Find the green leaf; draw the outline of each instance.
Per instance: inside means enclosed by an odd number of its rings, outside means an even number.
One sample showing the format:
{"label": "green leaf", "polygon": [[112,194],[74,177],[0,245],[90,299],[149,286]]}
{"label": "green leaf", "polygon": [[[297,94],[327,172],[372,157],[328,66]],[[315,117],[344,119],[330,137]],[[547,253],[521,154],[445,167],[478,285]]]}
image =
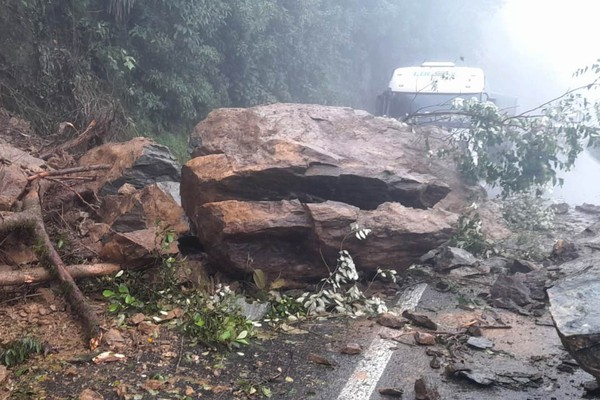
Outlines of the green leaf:
{"label": "green leaf", "polygon": [[103,296],[107,298],[113,297],[116,294],[111,290],[107,290],[109,289],[102,291]]}
{"label": "green leaf", "polygon": [[264,396],[268,398],[272,397],[272,392],[269,388],[265,386],[261,386],[261,391]]}
{"label": "green leaf", "polygon": [[128,294],[129,292],[128,286],[122,283],[120,285],[119,283],[118,289],[119,293],[124,294]]}
{"label": "green leaf", "polygon": [[219,335],[219,341],[223,342],[227,341],[232,337],[232,333],[231,330],[227,329]]}
{"label": "green leaf", "polygon": [[267,286],[266,277],[263,270],[259,269],[255,269],[253,273],[253,279],[256,286],[259,290],[264,290]]}

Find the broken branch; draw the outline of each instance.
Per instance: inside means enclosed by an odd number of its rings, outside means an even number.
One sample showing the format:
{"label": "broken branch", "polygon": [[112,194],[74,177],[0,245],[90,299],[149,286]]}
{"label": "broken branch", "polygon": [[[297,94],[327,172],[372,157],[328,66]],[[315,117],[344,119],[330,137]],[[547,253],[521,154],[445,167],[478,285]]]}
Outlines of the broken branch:
{"label": "broken branch", "polygon": [[69,168],[58,170],[46,171],[42,172],[32,175],[27,178],[28,181],[32,181],[36,179],[44,178],[49,176],[53,176],[64,175],[74,173],[87,172],[97,170],[104,170],[112,168],[107,164],[102,164],[100,165],[96,165],[77,167]]}
{"label": "broken branch", "polygon": [[[7,270],[0,272],[0,286],[13,286],[17,285],[35,283],[47,281],[54,279],[54,276],[46,268],[28,268],[21,270]],[[65,270],[73,279],[77,279],[109,275],[113,274],[122,269],[118,264],[104,263],[99,263],[97,264],[85,264],[69,265],[65,266]]]}

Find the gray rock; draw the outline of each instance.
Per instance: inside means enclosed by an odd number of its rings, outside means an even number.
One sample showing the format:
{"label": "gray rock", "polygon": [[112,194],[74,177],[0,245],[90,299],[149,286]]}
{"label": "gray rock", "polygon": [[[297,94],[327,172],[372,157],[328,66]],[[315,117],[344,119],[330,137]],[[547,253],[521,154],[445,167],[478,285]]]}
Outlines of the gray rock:
{"label": "gray rock", "polygon": [[442,249],[434,258],[434,268],[440,270],[447,270],[462,266],[473,266],[478,264],[478,259],[466,250],[459,248],[447,246]]}
{"label": "gray rock", "polygon": [[209,202],[232,200],[253,201],[278,201],[295,198],[307,203],[331,200],[371,210],[386,202],[398,202],[408,207],[423,208],[431,207],[447,196],[454,188],[465,187],[458,177],[455,167],[446,161],[430,157],[420,139],[427,135],[432,151],[445,145],[441,139],[445,132],[439,132],[434,128],[410,128],[394,119],[376,118],[364,111],[347,108],[302,104],[272,104],[244,109],[226,108],[214,110],[197,125],[190,139],[192,160],[183,167],[182,194],[184,208],[194,207]]}
{"label": "gray rock", "polygon": [[600,306],[600,260],[596,257],[589,257],[584,259],[577,259],[562,265],[563,271],[570,271],[568,275],[557,282],[552,288],[548,289],[548,294],[550,302],[550,311],[560,338],[565,348],[585,371],[600,379]]}
{"label": "gray rock", "polygon": [[510,276],[500,275],[494,283],[490,291],[492,299],[508,299],[513,301],[517,306],[524,306],[532,302],[531,293],[530,289],[523,283],[523,278],[519,275]]}
{"label": "gray rock", "polygon": [[494,346],[494,343],[489,339],[482,337],[476,337],[470,336],[467,341],[467,344],[477,349],[483,350],[491,348]]}
{"label": "gray rock", "polygon": [[584,213],[593,214],[600,214],[600,206],[586,203],[583,204],[575,207],[576,210]]}
{"label": "gray rock", "polygon": [[179,182],[180,178],[180,166],[172,155],[167,147],[156,143],[152,143],[145,146],[142,155],[136,159],[132,166],[124,171],[122,176],[111,182],[108,182],[100,191],[100,195],[111,194],[115,194],[124,183],[128,183],[137,188],[141,188],[159,182]]}

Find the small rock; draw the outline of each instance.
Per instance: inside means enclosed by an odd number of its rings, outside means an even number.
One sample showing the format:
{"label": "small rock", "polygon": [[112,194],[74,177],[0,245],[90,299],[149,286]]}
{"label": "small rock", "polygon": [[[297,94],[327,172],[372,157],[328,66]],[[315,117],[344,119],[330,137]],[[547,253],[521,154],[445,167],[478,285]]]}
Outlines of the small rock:
{"label": "small rock", "polygon": [[170,310],[166,315],[161,318],[164,321],[170,320],[181,317],[183,314],[183,313],[182,309],[178,308],[177,308]]}
{"label": "small rock", "polygon": [[131,316],[129,320],[132,325],[137,325],[144,321],[146,317],[145,316],[143,313],[137,313],[132,316]]}
{"label": "small rock", "polygon": [[320,355],[314,353],[310,353],[308,356],[309,361],[310,361],[317,364],[329,366],[336,366],[337,364],[336,362]]}
{"label": "small rock", "polygon": [[430,377],[421,377],[416,380],[414,385],[415,397],[416,400],[440,400],[441,397],[435,384]]}
{"label": "small rock", "polygon": [[512,300],[519,306],[524,306],[532,302],[530,290],[523,282],[521,277],[517,275],[514,276],[500,275],[496,280],[491,288],[490,293],[493,299],[498,299],[503,298]]}
{"label": "small rock", "polygon": [[428,333],[420,332],[419,333],[418,331],[414,333],[414,338],[416,343],[420,345],[432,346],[436,344],[436,339],[434,335]]}
{"label": "small rock", "polygon": [[388,328],[399,329],[405,326],[408,322],[407,320],[396,314],[388,312],[383,314],[377,319],[377,323]]}
{"label": "small rock", "polygon": [[362,349],[362,347],[357,343],[348,343],[339,351],[343,354],[352,354],[352,355],[361,353]]}
{"label": "small rock", "polygon": [[402,315],[404,317],[411,321],[414,325],[418,326],[435,331],[437,328],[437,324],[428,317],[424,315],[413,314],[408,311],[404,311]]}
{"label": "small rock", "polygon": [[510,267],[510,271],[513,273],[528,273],[534,271],[540,270],[540,266],[539,266],[534,263],[530,261],[518,259],[515,259]]}
{"label": "small rock", "polygon": [[86,389],[81,392],[79,396],[79,400],[104,400],[104,397],[100,394],[90,389]]}
{"label": "small rock", "polygon": [[486,338],[482,337],[476,337],[472,336],[467,340],[467,344],[474,348],[483,350],[491,348],[494,346],[494,343],[490,340]]}
{"label": "small rock", "polygon": [[490,268],[484,264],[480,266],[464,266],[453,269],[449,272],[449,276],[463,278],[480,275],[486,275],[490,273]]}
{"label": "small rock", "polygon": [[401,398],[403,394],[403,390],[399,388],[382,388],[378,389],[378,391],[381,395],[386,396],[398,398]]}
{"label": "small rock", "polygon": [[559,203],[550,205],[550,207],[554,212],[554,213],[558,215],[562,215],[566,214],[569,210],[570,207],[568,203],[562,202],[564,203]]}
{"label": "small rock", "polygon": [[493,377],[487,374],[470,370],[462,370],[456,372],[454,376],[465,378],[473,382],[483,386],[488,386],[493,385],[494,381]]}
{"label": "small rock", "polygon": [[592,381],[587,381],[583,383],[583,387],[586,393],[586,396],[596,396],[600,395],[600,383],[596,380],[590,380]]}
{"label": "small rock", "polygon": [[102,335],[102,338],[105,344],[112,346],[117,344],[121,344],[125,341],[121,334],[118,330],[113,328],[108,331]]}
{"label": "small rock", "polygon": [[447,270],[455,268],[461,266],[474,266],[478,264],[478,259],[466,250],[460,248],[452,247],[444,247],[440,253],[436,255],[434,259],[434,263],[435,269],[440,270]]}

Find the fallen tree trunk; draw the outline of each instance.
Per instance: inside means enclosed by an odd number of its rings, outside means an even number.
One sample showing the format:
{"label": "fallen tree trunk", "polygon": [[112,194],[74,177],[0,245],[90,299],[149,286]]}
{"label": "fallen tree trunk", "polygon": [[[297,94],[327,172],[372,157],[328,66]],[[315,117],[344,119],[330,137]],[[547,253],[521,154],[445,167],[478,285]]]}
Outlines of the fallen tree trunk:
{"label": "fallen tree trunk", "polygon": [[8,215],[0,219],[0,232],[7,232],[21,228],[25,228],[33,232],[36,240],[39,244],[42,260],[47,263],[49,273],[61,282],[61,288],[74,314],[79,317],[84,329],[90,348],[94,349],[99,345],[101,336],[99,320],[95,312],[88,303],[72,277],[67,270],[65,265],[49,237],[45,228],[39,191],[41,186],[38,179],[29,184],[22,202],[22,211]]}
{"label": "fallen tree trunk", "polygon": [[[0,267],[0,286],[11,286],[49,281],[55,278],[46,268],[29,268],[21,270],[3,270]],[[86,264],[68,265],[64,268],[73,279],[87,278],[114,274],[122,269],[120,265],[109,263],[98,263],[96,264]]]}

